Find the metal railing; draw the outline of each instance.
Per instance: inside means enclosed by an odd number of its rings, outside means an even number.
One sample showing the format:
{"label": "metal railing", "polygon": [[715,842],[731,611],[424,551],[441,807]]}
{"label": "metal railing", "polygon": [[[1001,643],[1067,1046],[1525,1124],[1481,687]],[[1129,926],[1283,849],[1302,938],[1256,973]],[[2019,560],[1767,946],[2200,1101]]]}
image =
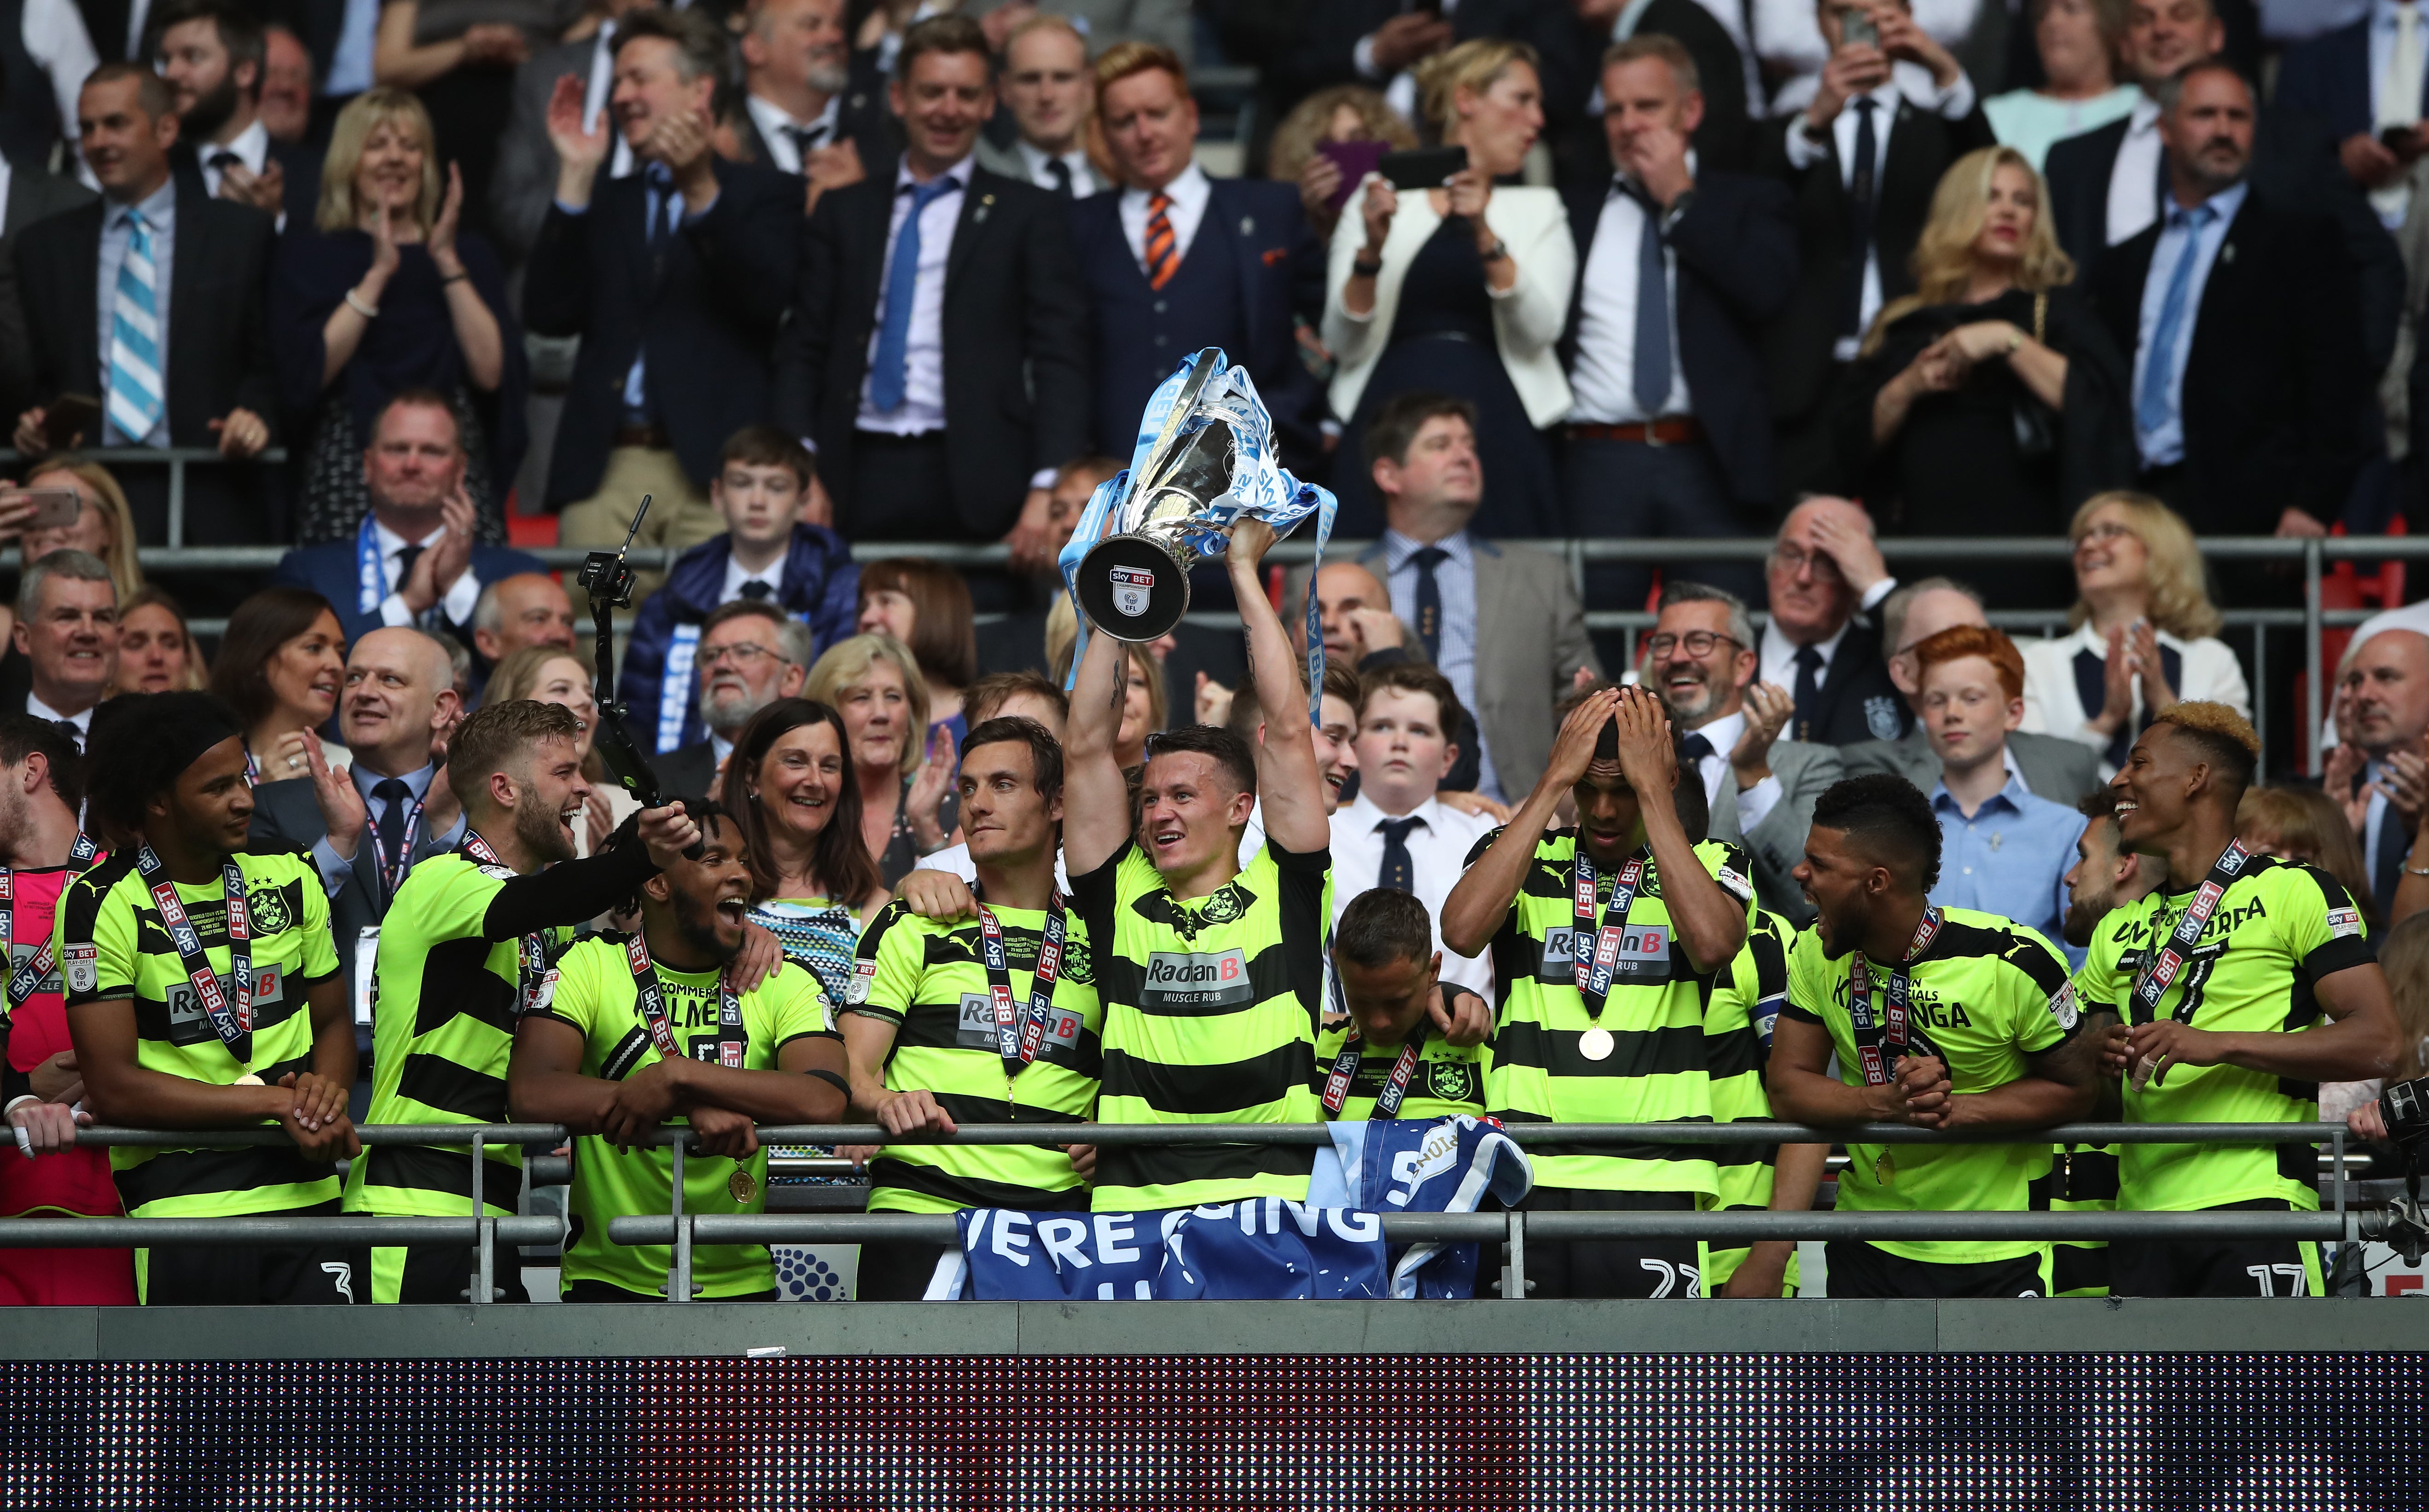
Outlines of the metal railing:
{"label": "metal railing", "polygon": [[[232,460],[210,447],[111,447],[80,449],[72,453],[75,458],[99,463],[119,472],[133,468],[166,467],[168,477],[166,533],[169,550],[184,549],[188,475],[190,468],[276,466],[285,464],[289,453],[282,448],[269,448],[252,457]],[[14,471],[28,465],[27,460],[12,450],[0,450],[0,470]],[[30,466],[40,467],[42,459],[34,459]]]}
{"label": "metal railing", "polygon": [[[2057,1212],[1614,1211],[1379,1214],[1386,1239],[1506,1241],[1501,1295],[1526,1297],[1526,1244],[1538,1241],[1683,1237],[1707,1241],[2247,1239],[2276,1238],[2351,1243],[2383,1234],[2383,1210],[2349,1205],[2345,1124],[2074,1124],[2019,1136],[1933,1131],[1898,1124],[1828,1129],[1780,1122],[1716,1124],[1515,1124],[1504,1130],[1519,1145],[1767,1145],[1782,1143],[2329,1145],[2335,1206],[2324,1211]],[[334,1242],[348,1245],[471,1244],[476,1257],[468,1291],[475,1303],[492,1300],[497,1246],[561,1244],[567,1226],[560,1216],[490,1217],[485,1210],[486,1159],[474,1159],[467,1216],[285,1215],[174,1218],[24,1218],[0,1220],[0,1249]],[[671,1301],[692,1301],[692,1254],[697,1244],[956,1241],[958,1228],[949,1213],[688,1214],[682,1209],[690,1129],[670,1125],[646,1142],[672,1148],[670,1212],[610,1218],[607,1238],[621,1245],[671,1245],[667,1294]],[[890,1136],[875,1125],[773,1126],[758,1129],[761,1145],[871,1145],[915,1143],[1162,1147],[1228,1144],[1329,1146],[1331,1127],[1326,1124],[1136,1126],[964,1125],[955,1135]],[[356,1129],[365,1145],[472,1146],[554,1144],[570,1137],[559,1125],[367,1125]],[[289,1142],[282,1129],[163,1130],[94,1127],[78,1130],[78,1145],[184,1148],[280,1146]]]}
{"label": "metal railing", "polygon": [[[2300,567],[2304,596],[2303,608],[2232,608],[2222,611],[2226,629],[2251,633],[2250,680],[2256,711],[2270,706],[2271,680],[2266,631],[2301,629],[2304,634],[2303,666],[2318,671],[2324,631],[2360,623],[2372,611],[2323,609],[2321,585],[2329,562],[2429,558],[2429,535],[2315,538],[2221,537],[2201,543],[2206,559],[2282,563]],[[1571,538],[1512,543],[1562,556],[1582,601],[1587,566],[1604,563],[1659,566],[1713,561],[1759,562],[1769,556],[1771,542],[1762,538],[1610,540]],[[2071,559],[2072,546],[2063,536],[1962,538],[1911,537],[1883,539],[1879,544],[1887,562],[2061,563]],[[270,570],[286,549],[263,546],[146,549],[140,553],[145,572],[161,576]],[[1005,547],[942,542],[858,542],[851,549],[856,561],[916,554],[959,568],[1001,568],[1009,562]],[[1628,662],[1634,662],[1636,636],[1654,617],[1639,610],[1594,610],[1584,616],[1589,631],[1623,633]],[[2048,609],[1992,611],[1991,623],[2011,630],[2063,632],[2068,609],[2057,605]],[[2322,676],[2307,678],[2303,730],[2318,731],[2325,710]],[[1314,555],[1312,540],[1292,538],[1276,544],[1268,560],[1286,565],[1305,564]],[[580,566],[584,549],[558,547],[533,551],[544,565],[557,570]],[[679,552],[666,548],[635,549],[630,560],[644,570],[665,570]],[[1371,542],[1337,539],[1330,547],[1337,559],[1352,557]],[[1220,629],[1237,623],[1230,615],[1194,614],[1191,622]],[[225,621],[198,619],[191,624],[197,634],[217,635]],[[139,453],[146,458],[185,456],[174,452]],[[2262,721],[2264,770],[2268,760],[2266,721]]]}

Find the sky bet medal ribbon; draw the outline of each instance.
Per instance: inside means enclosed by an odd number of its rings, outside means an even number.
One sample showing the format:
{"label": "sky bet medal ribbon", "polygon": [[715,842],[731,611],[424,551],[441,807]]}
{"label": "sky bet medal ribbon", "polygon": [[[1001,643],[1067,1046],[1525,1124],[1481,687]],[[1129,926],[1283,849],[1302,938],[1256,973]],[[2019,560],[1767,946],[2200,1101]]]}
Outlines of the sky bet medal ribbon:
{"label": "sky bet medal ribbon", "polygon": [[[1943,918],[1937,905],[1926,907],[1905,958],[1886,973],[1883,1012],[1876,1021],[1871,1003],[1871,967],[1860,949],[1852,954],[1849,978],[1849,1012],[1862,1073],[1868,1085],[1885,1085],[1911,1046],[1912,1053],[1929,1056],[1937,1053],[1912,1027],[1910,968],[1937,936]],[[1886,1150],[1875,1160],[1874,1176],[1884,1187],[1893,1181],[1895,1170],[1892,1153]]]}
{"label": "sky bet medal ribbon", "polygon": [[[1282,535],[1313,514],[1316,519],[1316,565],[1320,567],[1338,504],[1330,490],[1299,482],[1279,465],[1270,417],[1246,370],[1230,364],[1222,349],[1208,347],[1185,358],[1148,401],[1130,468],[1098,487],[1057,563],[1082,616],[1072,675],[1092,628],[1132,644],[1151,642],[1173,630],[1188,610],[1190,568],[1223,552],[1232,524],[1243,516],[1263,519]],[[1320,619],[1311,594],[1308,642],[1312,724],[1319,721],[1323,663]]]}

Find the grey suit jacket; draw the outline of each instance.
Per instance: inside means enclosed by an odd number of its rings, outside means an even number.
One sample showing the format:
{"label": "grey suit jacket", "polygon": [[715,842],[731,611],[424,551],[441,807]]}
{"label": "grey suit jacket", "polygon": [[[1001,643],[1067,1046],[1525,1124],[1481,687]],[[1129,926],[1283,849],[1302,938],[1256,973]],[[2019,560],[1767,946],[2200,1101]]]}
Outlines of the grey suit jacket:
{"label": "grey suit jacket", "polygon": [[[508,125],[498,143],[490,191],[491,230],[509,265],[519,269],[530,253],[554,194],[558,165],[546,127],[547,104],[558,77],[568,74],[587,81],[597,42],[589,36],[578,41],[554,43],[532,53],[516,72]],[[603,122],[612,136],[616,126],[603,110]]]}
{"label": "grey suit jacket", "polygon": [[0,206],[0,413],[14,418],[32,404],[34,382],[30,339],[15,271],[14,249],[16,233],[26,224],[83,205],[96,198],[94,192],[74,178],[49,173],[34,164],[11,162],[5,206]]}
{"label": "grey suit jacket", "polygon": [[[310,778],[267,782],[255,788],[255,812],[248,833],[256,846],[283,846],[306,852],[327,836],[326,827],[318,807]],[[355,945],[362,929],[381,923],[392,896],[380,875],[376,848],[366,837],[356,849],[351,878],[331,899],[331,927],[339,957],[347,976],[350,1003],[355,987]],[[407,841],[413,865],[449,850],[431,836],[425,815],[416,814]]]}
{"label": "grey suit jacket", "polygon": [[[1522,801],[1545,770],[1557,728],[1552,710],[1580,665],[1602,676],[1601,664],[1584,627],[1582,607],[1562,560],[1534,549],[1470,536],[1475,551],[1478,614],[1474,715],[1481,730],[1505,797],[1512,804]],[[1294,569],[1288,597],[1303,615],[1308,573],[1304,567]],[[1356,560],[1380,573],[1383,547],[1378,542],[1362,551]],[[1413,636],[1406,643],[1421,656]]]}
{"label": "grey suit jacket", "polygon": [[[1013,144],[1000,145],[982,135],[976,148],[978,166],[1023,183],[1037,183],[1031,175],[1029,164]],[[1073,185],[1073,198],[1083,198],[1115,187],[1091,165],[1076,176]],[[1038,188],[1050,189],[1050,184],[1038,183]]]}
{"label": "grey suit jacket", "polygon": [[[2063,737],[2011,731],[2007,739],[2024,784],[2036,796],[2072,808],[2083,796],[2103,787],[2098,769],[2098,753],[2087,745]],[[1896,741],[1868,741],[1840,748],[1847,776],[1884,771],[1904,778],[1927,795],[1940,780],[1941,766],[1920,726]]]}
{"label": "grey suit jacket", "polygon": [[1837,748],[1782,738],[1770,748],[1770,766],[1783,787],[1782,797],[1749,834],[1741,830],[1735,798],[1739,790],[1733,770],[1725,781],[1721,799],[1711,804],[1708,831],[1710,838],[1740,845],[1750,854],[1760,904],[1802,928],[1811,923],[1815,915],[1791,873],[1801,863],[1814,805],[1820,795],[1845,774]]}

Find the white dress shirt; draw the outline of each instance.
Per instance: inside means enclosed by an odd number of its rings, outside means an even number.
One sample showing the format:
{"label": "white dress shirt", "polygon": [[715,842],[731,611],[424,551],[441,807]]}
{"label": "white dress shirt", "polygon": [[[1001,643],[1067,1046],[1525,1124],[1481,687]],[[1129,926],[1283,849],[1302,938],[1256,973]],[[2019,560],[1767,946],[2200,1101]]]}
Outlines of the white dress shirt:
{"label": "white dress shirt", "polygon": [[[1976,97],[1971,79],[1961,73],[1953,85],[1942,90],[1926,69],[1900,61],[1888,81],[1863,97],[1874,101],[1875,205],[1889,158],[1897,108],[1901,100],[1948,120],[1961,120],[1975,108]],[[1829,125],[1843,184],[1852,184],[1862,113],[1853,97],[1842,105]],[[1785,125],[1786,155],[1792,167],[1801,171],[1821,160],[1826,149],[1807,137],[1802,113],[1793,116]],[[1867,246],[1858,333],[1869,328],[1883,303],[1876,244]],[[1861,338],[1859,335],[1841,337],[1834,353],[1841,361],[1853,360]]]}
{"label": "white dress shirt", "polygon": [[771,166],[790,174],[802,173],[802,153],[790,132],[806,131],[813,133],[812,151],[834,143],[839,120],[840,95],[830,96],[820,115],[809,120],[799,120],[780,107],[757,95],[749,93],[745,99],[746,107],[768,149]]}
{"label": "white dress shirt", "polygon": [[[1493,825],[1429,798],[1405,815],[1417,821],[1404,840],[1412,863],[1413,893],[1426,905],[1432,923],[1433,948],[1443,952],[1442,979],[1462,985],[1492,1001],[1493,982],[1489,950],[1470,958],[1450,952],[1443,943],[1439,920],[1448,896],[1461,878],[1469,852]],[[1390,817],[1363,792],[1358,798],[1332,814],[1330,825],[1334,885],[1332,923],[1336,927],[1351,899],[1379,886],[1386,841],[1380,828]]]}
{"label": "white dress shirt", "polygon": [[[1766,623],[1760,636],[1758,678],[1793,693],[1795,687],[1797,675],[1795,658],[1801,649],[1773,623]],[[1820,654],[1821,663],[1815,673],[1817,684],[1828,675],[1829,666],[1847,633],[1847,625],[1842,625],[1838,632],[1812,648]]]}
{"label": "white dress shirt", "polygon": [[[1413,74],[1406,70],[1386,75],[1376,62],[1374,53],[1374,37],[1371,32],[1353,44],[1352,64],[1363,80],[1380,86],[1386,104],[1413,125],[1420,124],[1418,91]],[[1439,0],[1436,9],[1444,20],[1453,19],[1460,0]],[[1408,0],[1403,0],[1399,9],[1405,14],[1413,8]]]}
{"label": "white dress shirt", "polygon": [[[1697,770],[1705,784],[1708,805],[1718,804],[1724,784],[1734,781],[1728,757],[1745,729],[1745,716],[1742,710],[1717,717],[1689,732],[1702,734],[1712,747],[1712,753],[1697,759]],[[1784,795],[1784,785],[1775,772],[1752,788],[1737,791],[1736,806],[1742,836],[1760,825]]]}
{"label": "white dress shirt", "polygon": [[[1568,417],[1571,422],[1611,424],[1638,422],[1669,416],[1689,416],[1694,413],[1684,372],[1676,316],[1677,292],[1676,251],[1663,244],[1671,372],[1668,393],[1649,400],[1635,393],[1633,371],[1638,312],[1639,265],[1646,211],[1642,202],[1623,188],[1624,175],[1613,175],[1595,230],[1578,295],[1576,358],[1570,374],[1575,402]],[[1663,217],[1662,231],[1675,224],[1679,213],[1676,207]],[[1692,149],[1686,161],[1691,178],[1696,168]]]}
{"label": "white dress shirt", "polygon": [[318,92],[325,97],[345,97],[364,91],[372,86],[377,27],[381,0],[343,0],[341,20],[332,56],[325,67]]}
{"label": "white dress shirt", "polygon": [[[385,584],[388,590],[379,605],[380,619],[386,627],[414,627],[417,618],[399,592],[403,581],[402,553],[408,544],[418,544],[426,551],[436,546],[447,532],[443,524],[419,542],[410,542],[373,518],[374,533],[379,546]],[[450,623],[460,625],[469,623],[482,588],[477,572],[469,566],[437,605]]]}
{"label": "white dress shirt", "polygon": [[[2211,196],[2205,204],[2213,214],[2195,238],[2188,222],[2173,218],[2157,238],[2142,289],[2128,404],[2135,417],[2138,452],[2146,468],[2182,462],[2186,450],[2182,407],[2183,386],[2206,286],[2236,215],[2248,194],[2248,181]],[[2139,403],[2167,294],[2181,261],[2192,257],[2192,270],[2166,377],[2167,413],[2159,425],[2147,431],[2142,425]]]}
{"label": "white dress shirt", "polygon": [[246,129],[225,144],[198,143],[195,150],[207,192],[215,198],[219,195],[224,170],[214,161],[223,154],[232,154],[248,172],[257,176],[263,172],[268,156],[270,139],[266,126],[256,118]]}
{"label": "white dress shirt", "polygon": [[2146,95],[2137,101],[2127,119],[2126,130],[2116,156],[2109,183],[2107,208],[2107,245],[2116,245],[2150,226],[2158,214],[2163,152],[2157,126],[2160,110],[2157,103]]}
{"label": "white dress shirt", "polygon": [[[2424,56],[2429,54],[2429,14],[2424,14],[2421,0],[2373,0],[2367,40],[2374,132],[2417,125],[2422,119]],[[2371,204],[2389,231],[2400,231],[2407,216],[2411,193],[2409,173],[2404,173],[2385,187],[2370,191]],[[2408,47],[2398,48],[2408,29]]]}
{"label": "white dress shirt", "polygon": [[755,571],[746,569],[737,557],[729,552],[724,580],[718,602],[719,606],[741,599],[744,584],[754,580],[767,583],[771,591],[765,601],[775,604],[786,561],[782,555],[765,568]]}
{"label": "white dress shirt", "polygon": [[[365,803],[365,826],[357,840],[356,859],[361,859],[360,846],[373,846],[373,866],[383,864],[372,837],[388,807],[388,802],[374,796],[373,789],[388,779],[366,768],[357,760],[349,767],[349,775]],[[354,861],[339,857],[325,833],[312,847],[312,855],[328,896],[335,898],[354,876]],[[425,803],[436,773],[436,765],[426,765],[400,777],[409,789],[404,842],[409,855],[416,846],[415,829],[427,829],[419,823],[419,805]],[[460,844],[468,823],[461,812],[448,830],[439,835],[425,837],[447,849]],[[393,868],[398,858],[387,857],[386,864]]]}
{"label": "white dress shirt", "polygon": [[1086,197],[1103,187],[1084,150],[1077,148],[1060,155],[1050,154],[1024,139],[1016,139],[1015,147],[1031,181],[1040,188],[1052,191],[1056,187],[1050,165],[1059,158],[1069,173],[1071,192],[1074,198]]}
{"label": "white dress shirt", "polygon": [[[1176,261],[1185,259],[1211,198],[1211,185],[1201,170],[1194,161],[1160,191],[1171,201],[1166,215],[1175,238]],[[1123,189],[1119,204],[1119,218],[1128,245],[1144,271],[1147,265],[1147,235],[1151,191],[1132,188]]]}
{"label": "white dress shirt", "polygon": [[26,696],[25,712],[29,716],[56,724],[63,722],[73,725],[77,732],[76,744],[79,753],[83,750],[93,711],[91,707],[74,715],[64,715],[43,703],[39,697],[29,690]]}
{"label": "white dress shirt", "polygon": [[[1433,569],[1443,613],[1437,665],[1474,723],[1479,763],[1478,792],[1499,801],[1503,793],[1479,723],[1476,682],[1478,607],[1473,538],[1463,530],[1433,544],[1450,554]],[[1422,545],[1387,528],[1382,539],[1381,573],[1396,616],[1412,627],[1417,622],[1416,596],[1419,573],[1413,559]],[[1410,649],[1422,655],[1422,645]]]}
{"label": "white dress shirt", "polygon": [[917,185],[906,157],[899,169],[879,296],[879,319],[872,324],[868,351],[870,373],[862,386],[856,429],[900,436],[917,436],[942,430],[947,422],[944,404],[942,317],[947,264],[974,169],[974,154],[945,172],[955,187],[936,195],[926,206],[919,221],[919,251],[907,346],[907,379],[903,403],[892,411],[877,411],[869,398],[877,352],[884,334],[883,313],[893,270],[893,252],[910,212]]}
{"label": "white dress shirt", "polygon": [[[60,133],[73,149],[79,139],[76,107],[84,78],[99,64],[98,57],[81,15],[72,0],[25,0],[20,22],[20,41],[25,51],[48,78],[56,101]],[[87,184],[93,183],[85,170]]]}

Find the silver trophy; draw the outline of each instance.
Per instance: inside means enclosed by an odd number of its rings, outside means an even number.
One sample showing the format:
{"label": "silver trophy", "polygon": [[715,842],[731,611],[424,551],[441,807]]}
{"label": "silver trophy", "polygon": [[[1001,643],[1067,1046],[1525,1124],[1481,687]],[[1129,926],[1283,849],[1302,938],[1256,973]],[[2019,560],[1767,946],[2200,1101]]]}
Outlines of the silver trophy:
{"label": "silver trophy", "polygon": [[1200,351],[1171,403],[1161,431],[1144,462],[1132,469],[1128,493],[1114,505],[1112,532],[1087,551],[1078,569],[1075,589],[1080,606],[1096,628],[1124,642],[1152,642],[1180,624],[1190,604],[1189,571],[1209,554],[1207,536],[1227,537],[1238,507],[1228,508],[1237,454],[1231,420],[1201,404],[1210,381],[1224,365],[1219,348]]}

